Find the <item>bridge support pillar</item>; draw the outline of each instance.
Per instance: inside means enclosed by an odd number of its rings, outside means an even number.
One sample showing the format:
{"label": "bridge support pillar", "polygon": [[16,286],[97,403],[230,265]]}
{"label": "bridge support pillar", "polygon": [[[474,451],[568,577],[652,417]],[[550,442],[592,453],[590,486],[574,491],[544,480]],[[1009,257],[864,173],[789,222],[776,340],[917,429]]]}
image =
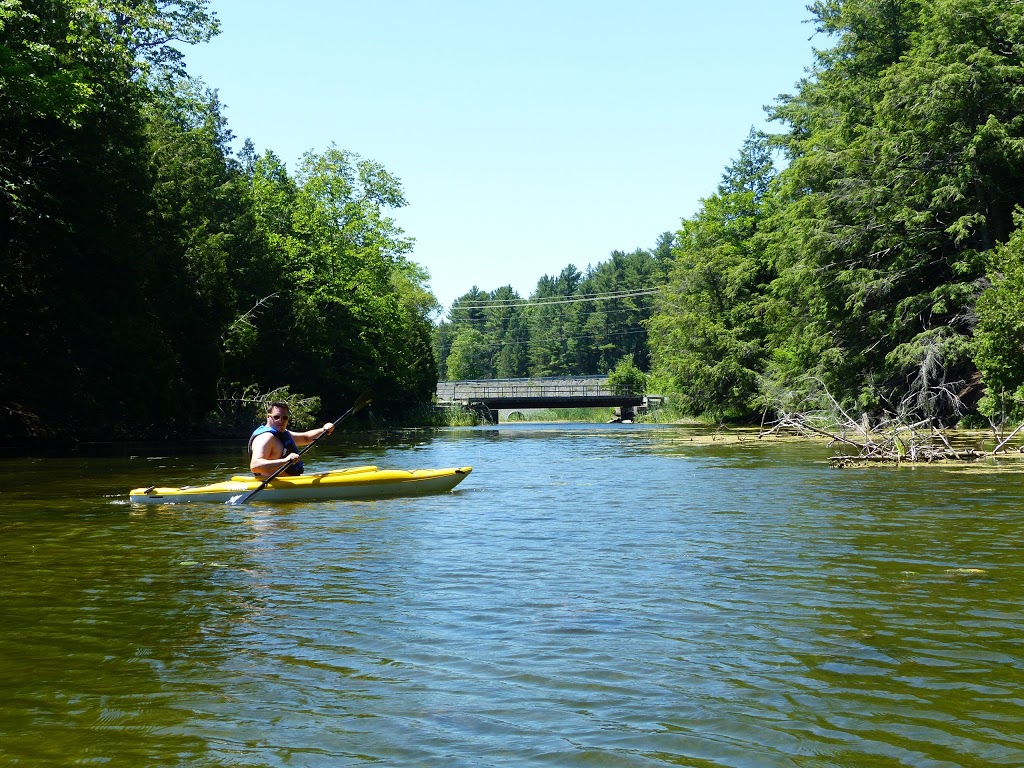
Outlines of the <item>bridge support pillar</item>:
{"label": "bridge support pillar", "polygon": [[619,423],[628,421],[631,422],[635,419],[635,408],[632,406],[619,406],[615,408],[614,414],[613,423]]}
{"label": "bridge support pillar", "polygon": [[468,405],[477,415],[478,418],[487,423],[498,424],[500,416],[499,411],[500,410],[489,408],[486,403],[476,402]]}

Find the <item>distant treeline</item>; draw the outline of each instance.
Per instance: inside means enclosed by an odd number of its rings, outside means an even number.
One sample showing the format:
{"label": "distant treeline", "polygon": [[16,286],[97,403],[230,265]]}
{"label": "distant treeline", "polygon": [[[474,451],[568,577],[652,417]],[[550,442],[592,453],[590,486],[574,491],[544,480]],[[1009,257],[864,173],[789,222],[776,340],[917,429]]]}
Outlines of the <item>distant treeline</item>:
{"label": "distant treeline", "polygon": [[30,437],[110,437],[197,435],[213,414],[230,421],[225,404],[251,409],[251,400],[280,387],[319,396],[327,416],[343,411],[363,389],[376,389],[378,412],[430,401],[436,383],[429,316],[438,309],[424,271],[406,257],[412,245],[385,212],[404,203],[400,183],[380,165],[335,147],[306,155],[293,173],[270,150],[259,154],[248,141],[237,157],[215,94],[187,76],[176,42],[203,43],[219,30],[207,0],[108,2],[101,0],[18,0],[0,4],[0,319],[5,347],[0,372],[0,436],[8,440]]}
{"label": "distant treeline", "polygon": [[644,324],[652,317],[654,294],[663,283],[673,235],[665,233],[653,251],[638,250],[631,253],[613,252],[610,259],[582,273],[573,265],[566,266],[557,277],[541,276],[534,292],[524,299],[509,285],[487,292],[475,287],[454,302],[447,318],[434,329],[434,349],[442,380],[597,374],[606,374],[624,359],[646,371],[651,356]]}
{"label": "distant treeline", "polygon": [[[809,5],[822,47],[794,94],[778,98],[769,113],[784,128],[776,134],[751,133],[714,192],[675,234],[668,255],[655,260],[664,274],[662,289],[632,348],[611,347],[611,337],[600,337],[594,345],[608,345],[610,358],[599,360],[576,352],[549,358],[530,347],[529,364],[498,368],[500,334],[461,321],[462,309],[452,309],[450,348],[434,343],[447,356],[449,377],[458,343],[477,328],[490,358],[472,362],[473,371],[556,373],[566,358],[579,360],[577,373],[608,366],[616,354],[631,353],[642,367],[649,347],[652,378],[688,414],[748,420],[766,412],[841,406],[857,417],[895,413],[952,423],[968,415],[977,421],[1024,417],[1024,67],[1024,5],[1010,0],[824,0]],[[583,314],[574,304],[545,307],[552,316],[531,326],[569,343],[578,333],[561,333],[558,312]],[[600,289],[609,292],[628,288],[613,281]]]}

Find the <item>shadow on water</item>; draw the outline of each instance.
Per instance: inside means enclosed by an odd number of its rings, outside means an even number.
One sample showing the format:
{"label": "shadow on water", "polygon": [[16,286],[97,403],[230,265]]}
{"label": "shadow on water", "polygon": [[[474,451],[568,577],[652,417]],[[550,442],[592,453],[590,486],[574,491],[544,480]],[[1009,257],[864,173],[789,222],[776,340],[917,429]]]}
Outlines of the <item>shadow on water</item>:
{"label": "shadow on water", "polygon": [[[180,681],[201,679],[205,668],[223,663],[226,649],[210,641],[211,628],[232,623],[245,616],[252,595],[238,573],[248,567],[246,552],[230,546],[231,529],[205,528],[206,541],[200,543],[187,533],[179,517],[155,515],[141,521],[107,502],[58,501],[53,493],[14,515],[4,489],[5,510],[0,525],[5,543],[2,574],[4,629],[0,636],[0,673],[4,695],[0,710],[6,755],[34,765],[104,762],[143,765],[176,765],[206,753],[204,739],[190,735],[184,727],[194,715],[184,703]],[[186,566],[199,548],[214,547],[227,567],[215,569]]]}
{"label": "shadow on water", "polygon": [[1024,764],[1020,596],[1024,590],[1019,484],[1014,476],[922,469],[831,470],[824,445],[725,441],[691,427],[530,424],[348,435],[316,447],[313,467],[369,463],[399,468],[473,465],[474,473],[454,494],[379,502],[131,507],[125,497],[132,486],[210,482],[245,469],[238,444],[128,447],[63,457],[18,457],[0,461],[0,763],[15,765],[245,766],[491,766],[564,765],[661,766],[980,766]]}

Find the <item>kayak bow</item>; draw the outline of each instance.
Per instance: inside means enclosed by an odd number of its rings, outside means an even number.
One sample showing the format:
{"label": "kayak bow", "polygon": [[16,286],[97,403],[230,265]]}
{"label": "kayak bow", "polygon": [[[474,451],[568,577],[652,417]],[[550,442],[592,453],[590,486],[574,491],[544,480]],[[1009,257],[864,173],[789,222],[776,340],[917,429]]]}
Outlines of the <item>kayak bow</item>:
{"label": "kayak bow", "polygon": [[[342,499],[365,500],[449,492],[472,471],[472,467],[412,470],[382,470],[375,466],[364,466],[296,476],[281,476],[269,482],[260,494],[260,500],[275,501],[323,500]],[[237,475],[227,481],[203,486],[137,488],[130,491],[130,502],[142,504],[162,504],[192,502],[225,502],[252,491],[261,485],[263,481],[246,475]]]}

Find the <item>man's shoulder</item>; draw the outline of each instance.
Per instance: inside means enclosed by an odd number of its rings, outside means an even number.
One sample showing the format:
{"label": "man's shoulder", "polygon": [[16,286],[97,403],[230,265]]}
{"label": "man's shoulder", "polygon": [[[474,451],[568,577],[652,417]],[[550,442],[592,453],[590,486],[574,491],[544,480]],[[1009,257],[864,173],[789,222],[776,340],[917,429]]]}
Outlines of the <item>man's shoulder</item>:
{"label": "man's shoulder", "polygon": [[260,447],[264,446],[277,437],[276,433],[268,428],[263,430],[256,430],[250,440],[250,444],[252,448]]}

